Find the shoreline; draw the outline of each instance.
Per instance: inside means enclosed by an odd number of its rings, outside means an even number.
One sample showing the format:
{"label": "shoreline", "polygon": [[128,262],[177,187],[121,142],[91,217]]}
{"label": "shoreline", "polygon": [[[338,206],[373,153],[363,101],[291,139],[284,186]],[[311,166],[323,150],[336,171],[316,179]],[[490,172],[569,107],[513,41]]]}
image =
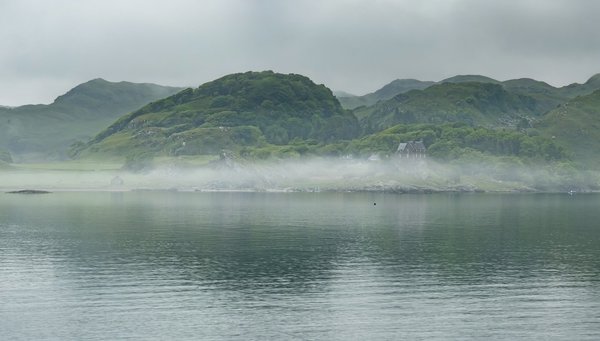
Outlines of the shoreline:
{"label": "shoreline", "polygon": [[163,193],[272,193],[276,194],[285,193],[370,193],[393,194],[423,194],[421,195],[452,193],[458,194],[462,193],[467,194],[566,194],[570,195],[581,194],[595,194],[600,193],[600,190],[590,190],[568,191],[557,190],[513,189],[486,190],[477,188],[464,188],[442,189],[421,187],[403,188],[374,188],[332,189],[328,188],[322,189],[279,188],[263,189],[248,188],[228,189],[200,188],[103,188],[99,187],[93,188],[52,188],[48,187],[26,188],[7,187],[5,188],[0,188],[0,193],[5,194],[12,194],[33,195],[59,193],[154,193],[162,192]]}

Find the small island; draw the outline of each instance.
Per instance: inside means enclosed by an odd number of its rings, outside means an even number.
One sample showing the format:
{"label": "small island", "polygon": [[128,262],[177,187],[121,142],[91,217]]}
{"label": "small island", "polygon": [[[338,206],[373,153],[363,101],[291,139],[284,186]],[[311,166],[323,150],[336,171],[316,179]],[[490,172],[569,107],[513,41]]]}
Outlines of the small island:
{"label": "small island", "polygon": [[27,189],[23,190],[19,190],[6,192],[9,194],[48,194],[52,192],[41,190],[36,190]]}

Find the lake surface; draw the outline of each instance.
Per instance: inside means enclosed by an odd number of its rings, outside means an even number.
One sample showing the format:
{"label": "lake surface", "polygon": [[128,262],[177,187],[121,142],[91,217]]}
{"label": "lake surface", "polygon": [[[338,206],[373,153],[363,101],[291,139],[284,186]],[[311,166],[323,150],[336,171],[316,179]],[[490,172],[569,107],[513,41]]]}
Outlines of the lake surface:
{"label": "lake surface", "polygon": [[366,193],[248,193],[106,192],[102,193],[54,193],[42,195],[0,195],[0,338],[8,340],[230,340],[288,340],[513,339],[600,340],[600,195],[532,194],[465,194],[397,195]]}

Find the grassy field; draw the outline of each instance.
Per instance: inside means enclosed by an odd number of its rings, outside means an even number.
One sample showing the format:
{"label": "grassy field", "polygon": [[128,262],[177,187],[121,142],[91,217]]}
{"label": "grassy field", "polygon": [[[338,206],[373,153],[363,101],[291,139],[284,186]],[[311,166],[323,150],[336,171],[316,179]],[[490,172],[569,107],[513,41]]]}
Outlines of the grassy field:
{"label": "grassy field", "polygon": [[[11,164],[3,163],[4,166],[13,170],[30,171],[118,171],[122,169],[124,161],[117,158],[102,160],[74,160],[50,162],[28,163],[17,163]],[[198,155],[194,156],[180,156],[174,157],[164,156],[153,158],[153,164],[155,167],[170,166],[175,166],[185,168],[189,168],[206,166],[212,161],[218,160],[219,157],[214,155]]]}
{"label": "grassy field", "polygon": [[43,170],[52,171],[104,171],[119,170],[123,164],[122,162],[111,161],[107,162],[101,161],[89,161],[71,160],[71,161],[36,163],[31,163],[11,164],[12,168],[16,170],[23,170],[25,171],[30,170],[45,171]]}

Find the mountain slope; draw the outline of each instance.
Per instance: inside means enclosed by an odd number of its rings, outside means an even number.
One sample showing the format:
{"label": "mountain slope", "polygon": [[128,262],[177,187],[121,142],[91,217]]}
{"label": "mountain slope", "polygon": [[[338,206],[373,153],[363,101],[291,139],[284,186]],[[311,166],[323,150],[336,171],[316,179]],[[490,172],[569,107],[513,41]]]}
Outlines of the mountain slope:
{"label": "mountain slope", "polygon": [[306,77],[294,74],[286,75],[266,71],[232,74],[202,85],[196,89],[187,89],[167,98],[149,104],[139,110],[123,117],[99,134],[89,143],[75,151],[83,156],[90,155],[121,156],[149,153],[153,155],[183,155],[216,154],[225,149],[239,150],[244,147],[268,144],[283,145],[293,140],[313,140],[323,142],[331,142],[342,139],[350,139],[358,135],[359,129],[358,122],[351,112],[345,111],[329,89],[322,85],[316,85]]}
{"label": "mountain slope", "polygon": [[598,152],[600,149],[600,89],[591,94],[575,98],[546,114],[536,126],[545,136],[552,138],[562,144],[574,154],[573,158],[578,161],[587,165],[600,166],[600,161],[598,157]]}
{"label": "mountain slope", "polygon": [[419,90],[424,89],[436,83],[427,81],[421,81],[413,79],[397,79],[388,84],[376,91],[363,96],[337,96],[342,106],[347,109],[353,109],[362,106],[370,106],[382,100],[387,100],[399,94],[407,92],[411,90]]}
{"label": "mountain slope", "polygon": [[363,96],[355,96],[341,92],[335,93],[343,107],[347,109],[355,109],[362,106],[371,106],[380,101],[387,100],[399,94],[405,93],[411,90],[423,90],[434,84],[451,83],[469,83],[476,82],[502,85],[507,91],[522,95],[530,96],[537,101],[535,111],[538,114],[544,113],[555,108],[558,104],[563,103],[569,99],[579,96],[589,94],[600,88],[600,74],[596,74],[583,84],[575,83],[564,87],[558,88],[552,86],[547,83],[527,78],[515,79],[504,81],[499,81],[492,78],[480,75],[458,75],[444,79],[438,82],[422,81],[411,79],[397,79],[374,92]]}
{"label": "mountain slope", "polygon": [[600,89],[600,74],[596,74],[582,84],[575,83],[559,88],[560,92],[565,96],[571,98],[590,94],[596,90]]}
{"label": "mountain slope", "polygon": [[502,83],[505,89],[511,92],[529,96],[536,100],[536,106],[535,111],[540,114],[556,108],[559,104],[563,103],[570,98],[558,88],[556,88],[544,82],[526,78],[516,79],[506,81]]}
{"label": "mountain slope", "polygon": [[560,88],[554,87],[544,82],[528,78],[514,79],[501,82],[485,76],[477,75],[459,75],[441,81],[440,83],[449,82],[455,83],[472,82],[500,84],[507,90],[511,92],[532,97],[537,101],[536,113],[544,113],[553,109],[558,105],[578,96],[588,95],[595,91],[600,89],[600,74],[596,74],[583,84],[575,83]]}
{"label": "mountain slope", "polygon": [[375,132],[399,124],[424,123],[440,124],[451,122],[461,122],[473,125],[498,126],[505,126],[516,125],[517,121],[523,117],[533,115],[536,105],[535,100],[529,97],[508,92],[500,85],[488,83],[442,83],[423,90],[414,90],[407,93],[398,95],[387,101],[381,102],[371,107],[356,110],[355,114],[359,119],[366,132]]}
{"label": "mountain slope", "polygon": [[77,140],[87,140],[122,115],[154,100],[168,96],[182,89],[151,84],[140,84],[125,82],[111,82],[101,79],[95,79],[79,85],[56,99],[51,105],[28,105],[12,108],[0,108],[0,146],[10,151],[16,161],[44,160],[65,158],[68,147]]}

